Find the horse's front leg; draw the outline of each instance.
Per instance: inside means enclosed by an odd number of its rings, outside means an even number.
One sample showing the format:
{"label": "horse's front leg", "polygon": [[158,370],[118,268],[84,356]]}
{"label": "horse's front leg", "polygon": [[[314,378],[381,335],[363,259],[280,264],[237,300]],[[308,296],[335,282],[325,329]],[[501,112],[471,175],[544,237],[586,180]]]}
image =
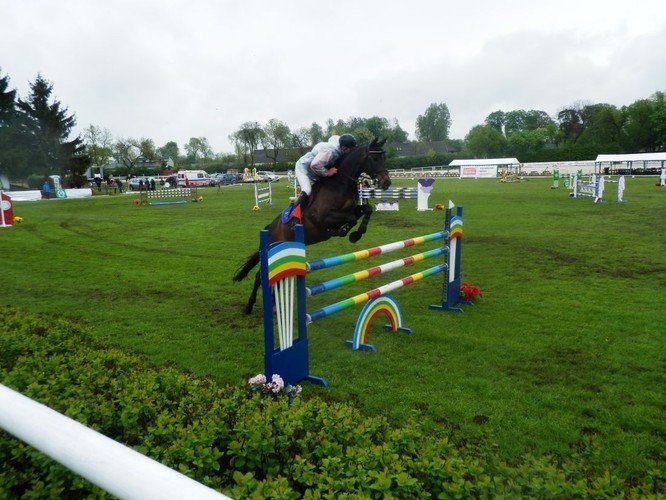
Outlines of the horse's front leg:
{"label": "horse's front leg", "polygon": [[355,243],[361,239],[362,235],[366,233],[369,221],[373,211],[372,205],[368,204],[361,204],[356,207],[355,212],[355,216],[357,220],[362,216],[362,219],[358,229],[350,234],[349,237],[350,242]]}
{"label": "horse's front leg", "polygon": [[327,233],[331,236],[336,236],[343,237],[347,235],[353,226],[357,223],[358,219],[354,211],[346,211],[332,211],[327,214],[326,218],[321,221],[321,225],[325,228]]}

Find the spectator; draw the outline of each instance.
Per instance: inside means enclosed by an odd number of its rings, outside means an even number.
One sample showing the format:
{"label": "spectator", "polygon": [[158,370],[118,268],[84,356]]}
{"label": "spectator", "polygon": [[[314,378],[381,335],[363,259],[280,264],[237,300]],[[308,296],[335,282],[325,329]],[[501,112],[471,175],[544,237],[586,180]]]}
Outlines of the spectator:
{"label": "spectator", "polygon": [[48,199],[50,199],[51,193],[51,187],[47,179],[42,186],[42,190],[43,198]]}
{"label": "spectator", "polygon": [[123,185],[123,183],[121,179],[119,177],[116,181],[116,183],[118,190],[119,193],[122,193]]}

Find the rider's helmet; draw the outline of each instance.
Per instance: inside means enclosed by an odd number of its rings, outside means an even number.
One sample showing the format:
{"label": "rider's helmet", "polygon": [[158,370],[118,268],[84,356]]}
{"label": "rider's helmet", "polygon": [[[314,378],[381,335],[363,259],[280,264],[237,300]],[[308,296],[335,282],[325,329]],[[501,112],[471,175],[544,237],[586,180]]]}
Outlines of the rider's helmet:
{"label": "rider's helmet", "polygon": [[342,148],[343,146],[352,148],[356,147],[357,143],[355,137],[351,134],[344,134],[340,136],[339,140],[339,144]]}

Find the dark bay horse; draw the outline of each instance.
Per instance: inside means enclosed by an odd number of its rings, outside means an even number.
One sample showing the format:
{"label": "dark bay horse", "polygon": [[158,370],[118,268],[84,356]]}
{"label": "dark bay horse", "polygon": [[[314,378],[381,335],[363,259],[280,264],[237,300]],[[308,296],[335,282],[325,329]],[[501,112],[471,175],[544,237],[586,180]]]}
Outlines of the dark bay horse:
{"label": "dark bay horse", "polygon": [[[383,147],[386,139],[379,141],[375,138],[369,145],[357,147],[342,158],[336,175],[321,178],[314,184],[309,205],[303,212],[302,221],[304,228],[305,245],[309,245],[325,241],[334,236],[344,237],[349,233],[349,239],[353,243],[357,242],[366,231],[373,207],[367,204],[357,204],[359,176],[364,173],[374,179],[381,189],[387,189],[391,182],[385,163],[385,154]],[[270,242],[294,240],[293,226],[296,222],[283,223],[278,215],[265,229],[269,230]],[[233,277],[233,281],[242,281],[259,262],[259,251],[251,254]],[[245,309],[245,314],[251,314],[260,284],[260,277],[257,271],[255,278],[254,286]],[[359,229],[349,232],[361,218]]]}

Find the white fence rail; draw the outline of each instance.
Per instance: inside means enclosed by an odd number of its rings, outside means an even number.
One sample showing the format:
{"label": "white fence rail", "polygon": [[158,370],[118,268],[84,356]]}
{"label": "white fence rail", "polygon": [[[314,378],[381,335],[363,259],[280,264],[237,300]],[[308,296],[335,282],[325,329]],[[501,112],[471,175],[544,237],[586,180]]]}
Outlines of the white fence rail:
{"label": "white fence rail", "polygon": [[0,427],[17,438],[27,443],[111,494],[124,499],[189,499],[223,499],[227,497],[75,421],[0,384]]}

